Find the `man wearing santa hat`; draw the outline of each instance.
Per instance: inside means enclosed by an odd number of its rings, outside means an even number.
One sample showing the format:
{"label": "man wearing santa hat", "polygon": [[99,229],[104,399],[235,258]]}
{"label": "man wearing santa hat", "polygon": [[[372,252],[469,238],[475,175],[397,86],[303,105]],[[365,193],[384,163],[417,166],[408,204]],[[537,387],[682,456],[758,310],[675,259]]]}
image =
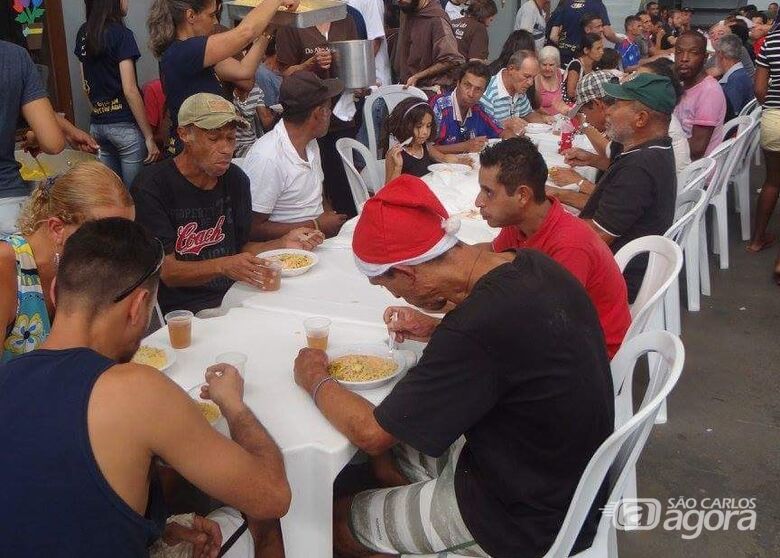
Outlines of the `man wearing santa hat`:
{"label": "man wearing santa hat", "polygon": [[[378,407],[343,387],[328,375],[326,353],[303,348],[295,362],[295,381],[308,392],[325,417],[356,446],[394,468],[380,477],[387,488],[369,490],[335,503],[335,546],[340,555],[357,556],[383,554],[430,554],[450,550],[460,555],[504,557],[543,556],[555,539],[583,470],[598,447],[613,432],[614,416],[612,383],[603,334],[594,308],[580,282],[551,259],[535,250],[520,250],[515,254],[490,253],[457,241],[458,225],[420,178],[403,175],[389,183],[365,204],[353,237],[356,265],[374,283],[415,305],[433,311],[456,305],[440,322],[409,307],[387,309],[385,317],[400,338],[429,341],[419,363],[407,373]],[[574,550],[589,547],[607,492],[600,491]]]}

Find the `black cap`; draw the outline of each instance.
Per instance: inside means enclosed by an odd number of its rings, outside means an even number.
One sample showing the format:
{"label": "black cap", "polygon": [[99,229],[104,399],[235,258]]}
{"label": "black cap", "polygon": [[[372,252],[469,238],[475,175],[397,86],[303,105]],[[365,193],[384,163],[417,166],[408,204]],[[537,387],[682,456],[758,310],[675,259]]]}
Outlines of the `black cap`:
{"label": "black cap", "polygon": [[280,89],[279,101],[284,110],[282,114],[291,114],[300,113],[319,105],[325,101],[340,94],[344,89],[343,83],[338,79],[322,79],[312,72],[304,70],[284,77]]}

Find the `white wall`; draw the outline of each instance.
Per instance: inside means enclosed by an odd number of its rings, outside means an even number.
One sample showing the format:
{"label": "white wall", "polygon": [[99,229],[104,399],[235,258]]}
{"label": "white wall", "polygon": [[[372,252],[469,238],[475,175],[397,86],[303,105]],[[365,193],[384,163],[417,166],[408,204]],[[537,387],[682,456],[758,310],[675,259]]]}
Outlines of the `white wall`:
{"label": "white wall", "polygon": [[[67,43],[74,109],[74,115],[78,126],[87,129],[89,125],[89,105],[82,88],[78,60],[73,53],[75,45],[76,33],[85,20],[85,8],[82,0],[63,0],[64,27],[67,38]],[[152,0],[129,0],[128,14],[124,23],[133,31],[141,53],[141,57],[137,62],[138,83],[142,86],[145,82],[158,77],[157,60],[148,48],[148,34],[146,26],[146,20]]]}

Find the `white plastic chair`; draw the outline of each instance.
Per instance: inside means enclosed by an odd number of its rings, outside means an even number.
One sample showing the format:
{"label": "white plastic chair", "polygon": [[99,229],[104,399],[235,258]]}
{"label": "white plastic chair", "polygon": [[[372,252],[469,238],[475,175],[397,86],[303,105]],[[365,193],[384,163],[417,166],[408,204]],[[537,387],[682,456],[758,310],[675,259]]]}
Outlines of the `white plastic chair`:
{"label": "white plastic chair", "polygon": [[727,168],[729,172],[719,173],[709,186],[714,189],[708,202],[713,208],[714,212],[712,224],[712,244],[713,253],[719,254],[720,269],[729,269],[728,222],[728,213],[727,202],[728,186],[735,169],[743,154],[743,147],[757,122],[751,116],[737,116],[725,124],[723,128],[724,137],[729,135],[732,131],[736,131],[735,143],[728,156]]}
{"label": "white plastic chair", "polygon": [[[358,212],[362,210],[363,204],[367,201],[371,194],[376,193],[383,183],[378,174],[378,163],[364,145],[351,138],[342,138],[336,141],[336,148],[342,160],[348,180],[354,202]],[[354,163],[354,151],[359,153],[366,165],[362,173],[357,170]]]}
{"label": "white plastic chair", "polygon": [[[706,207],[706,192],[701,189],[691,189],[678,194],[676,202],[675,221],[663,236],[676,242],[683,252],[686,268],[686,277],[691,276],[698,278],[699,270],[688,268],[688,252],[697,253],[697,247],[698,238],[690,233],[695,229],[697,222],[702,216]],[[677,335],[681,335],[679,278],[670,287],[664,299],[664,307],[665,329]],[[689,249],[690,239],[693,239],[693,248]],[[695,288],[698,289],[698,281]]]}
{"label": "white plastic chair", "polygon": [[416,97],[425,101],[429,100],[426,93],[415,87],[410,87],[406,88],[402,85],[386,85],[379,88],[366,97],[363,110],[364,114],[364,122],[366,127],[368,138],[368,149],[373,155],[374,161],[379,159],[378,152],[377,137],[373,115],[373,107],[375,102],[381,99],[385,102],[389,114],[399,102],[410,97]]}
{"label": "white plastic chair", "polygon": [[660,310],[663,298],[666,292],[678,277],[683,261],[682,249],[672,240],[659,236],[653,235],[635,239],[624,246],[615,254],[615,259],[622,273],[633,258],[648,253],[648,263],[642,283],[634,302],[630,307],[632,321],[624,339],[628,340],[648,329],[649,324],[662,325]]}
{"label": "white plastic chair", "polygon": [[[635,481],[636,464],[648,438],[661,405],[679,380],[686,356],[680,339],[668,332],[654,331],[644,333],[625,342],[612,360],[611,367],[616,394],[618,386],[631,386],[637,361],[650,353],[657,354],[658,367],[652,371],[642,403],[634,414],[631,388],[624,389],[616,397],[616,430],[599,447],[584,470],[557,536],[544,558],[618,558],[615,524],[612,517],[623,497],[629,497],[630,483]],[[591,547],[574,555],[571,551],[604,479],[608,479],[609,495]],[[458,558],[455,554],[446,553],[447,557]],[[431,558],[440,555],[427,555]]]}
{"label": "white plastic chair", "polygon": [[[707,202],[706,207],[708,207],[717,190],[717,185],[728,179],[732,172],[737,159],[731,156],[732,152],[736,145],[736,137],[724,141],[710,153],[709,157],[716,161],[716,168],[707,188]],[[703,214],[697,225],[699,239],[698,244],[701,294],[707,296],[711,295],[711,287],[708,250],[707,245],[706,216]]]}
{"label": "white plastic chair", "polygon": [[747,135],[741,147],[741,152],[736,162],[732,177],[734,188],[735,207],[740,216],[741,237],[743,241],[749,240],[751,235],[750,186],[750,177],[752,162],[759,146],[760,140],[760,125],[761,107],[748,114],[753,121],[747,131]]}
{"label": "white plastic chair", "polygon": [[[699,227],[705,226],[702,222],[706,208],[706,202],[696,217],[693,226],[693,234],[689,235],[683,247],[686,272],[687,309],[693,312],[700,310],[700,301],[701,289],[700,276],[702,272],[700,268],[699,239]],[[684,192],[705,189],[712,177],[716,167],[716,161],[710,157],[705,157],[691,163],[678,173],[677,179],[678,187],[678,196]]]}

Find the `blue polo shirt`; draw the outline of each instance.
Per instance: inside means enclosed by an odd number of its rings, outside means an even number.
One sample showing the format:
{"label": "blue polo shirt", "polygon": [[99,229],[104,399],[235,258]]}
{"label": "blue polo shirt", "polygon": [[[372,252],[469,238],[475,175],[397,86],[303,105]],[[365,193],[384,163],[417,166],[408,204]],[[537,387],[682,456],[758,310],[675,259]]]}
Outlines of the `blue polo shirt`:
{"label": "blue polo shirt", "polygon": [[618,45],[616,45],[616,49],[621,56],[623,69],[626,69],[638,65],[641,58],[641,51],[638,43],[632,42],[627,38]]}
{"label": "blue polo shirt", "polygon": [[455,98],[455,90],[450,93],[441,94],[433,98],[431,102],[437,125],[438,133],[434,143],[441,145],[448,145],[466,141],[474,137],[485,136],[489,139],[498,138],[502,132],[502,128],[487,114],[479,102],[472,107],[463,119]]}

